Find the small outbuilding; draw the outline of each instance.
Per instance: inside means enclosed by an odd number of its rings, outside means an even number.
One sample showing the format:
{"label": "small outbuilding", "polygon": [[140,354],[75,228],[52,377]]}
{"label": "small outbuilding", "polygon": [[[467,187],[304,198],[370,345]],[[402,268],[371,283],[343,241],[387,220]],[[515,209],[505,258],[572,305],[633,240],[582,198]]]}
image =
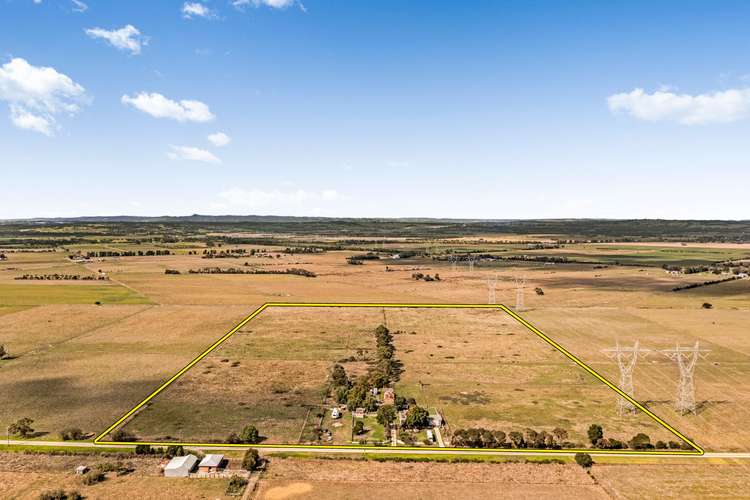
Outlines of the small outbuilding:
{"label": "small outbuilding", "polygon": [[199,464],[199,471],[204,473],[208,473],[217,472],[222,466],[224,462],[224,456],[220,454],[207,454]]}
{"label": "small outbuilding", "polygon": [[356,418],[363,418],[365,415],[365,408],[360,407],[356,407],[353,413],[353,417]]}
{"label": "small outbuilding", "polygon": [[185,456],[175,457],[171,459],[164,469],[164,477],[188,477],[190,473],[194,470],[198,462],[198,458],[191,454]]}
{"label": "small outbuilding", "polygon": [[395,404],[395,392],[393,388],[385,388],[383,392],[383,403],[387,405],[391,405]]}
{"label": "small outbuilding", "polygon": [[339,408],[334,407],[331,411],[331,418],[333,419],[337,419],[341,417],[341,413],[339,409]]}
{"label": "small outbuilding", "polygon": [[75,468],[75,474],[78,475],[82,475],[89,471],[89,467],[85,465],[80,465]]}

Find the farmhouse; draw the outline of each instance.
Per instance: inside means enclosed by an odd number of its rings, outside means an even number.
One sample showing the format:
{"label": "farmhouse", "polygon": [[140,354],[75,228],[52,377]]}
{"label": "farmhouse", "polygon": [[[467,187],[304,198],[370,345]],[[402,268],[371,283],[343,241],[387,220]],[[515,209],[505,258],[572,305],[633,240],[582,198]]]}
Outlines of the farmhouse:
{"label": "farmhouse", "polygon": [[195,467],[198,462],[198,458],[191,454],[179,457],[173,457],[164,469],[164,477],[188,477]]}
{"label": "farmhouse", "polygon": [[207,454],[199,464],[199,471],[203,473],[208,473],[217,472],[222,465],[224,461],[224,456],[219,454]]}
{"label": "farmhouse", "polygon": [[391,405],[395,404],[395,392],[393,388],[385,388],[383,392],[383,403],[386,405]]}

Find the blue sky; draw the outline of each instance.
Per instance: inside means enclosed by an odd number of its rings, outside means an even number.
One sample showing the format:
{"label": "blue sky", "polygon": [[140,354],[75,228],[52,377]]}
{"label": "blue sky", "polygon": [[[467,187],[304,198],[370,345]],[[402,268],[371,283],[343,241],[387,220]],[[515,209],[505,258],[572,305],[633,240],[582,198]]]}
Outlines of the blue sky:
{"label": "blue sky", "polygon": [[750,149],[750,2],[512,2],[257,0],[170,1],[0,0],[0,218],[91,215],[257,214],[398,217],[534,218],[539,217],[750,218],[748,153]]}

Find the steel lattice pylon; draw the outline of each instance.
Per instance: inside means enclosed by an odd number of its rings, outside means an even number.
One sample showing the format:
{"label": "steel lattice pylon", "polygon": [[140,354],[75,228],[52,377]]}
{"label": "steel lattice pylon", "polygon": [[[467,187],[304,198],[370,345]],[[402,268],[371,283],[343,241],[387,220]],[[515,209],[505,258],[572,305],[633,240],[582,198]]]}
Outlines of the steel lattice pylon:
{"label": "steel lattice pylon", "polygon": [[699,340],[691,347],[680,347],[678,343],[675,349],[662,350],[661,352],[669,358],[677,362],[680,372],[680,378],[678,386],[677,397],[675,405],[675,409],[682,414],[692,413],[696,413],[694,373],[698,359],[706,357],[710,351],[699,347]]}
{"label": "steel lattice pylon", "polygon": [[[603,349],[602,352],[611,359],[615,359],[618,365],[620,372],[620,379],[619,388],[632,398],[634,394],[633,375],[634,370],[639,354],[645,357],[651,351],[647,349],[641,349],[637,340],[633,347],[626,347],[620,346],[618,341],[614,348]],[[635,412],[636,408],[632,403],[623,397],[619,397],[617,401],[617,406],[618,414],[623,415]]]}

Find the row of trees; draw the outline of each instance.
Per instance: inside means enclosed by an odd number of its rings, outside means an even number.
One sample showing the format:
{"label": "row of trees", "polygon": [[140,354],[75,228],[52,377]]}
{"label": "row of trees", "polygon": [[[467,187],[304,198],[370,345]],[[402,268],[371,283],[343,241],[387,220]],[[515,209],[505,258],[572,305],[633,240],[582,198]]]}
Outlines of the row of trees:
{"label": "row of trees", "polygon": [[[245,269],[232,267],[227,268],[213,267],[204,267],[197,269],[191,269],[187,272],[190,274],[230,274],[253,275],[258,275],[262,274],[267,275],[295,275],[313,278],[317,276],[314,272],[301,268],[288,268],[284,270],[249,269]],[[175,274],[174,272],[168,273],[165,274]]]}
{"label": "row of trees", "polygon": [[523,432],[513,431],[506,433],[500,430],[495,431],[482,428],[471,428],[469,429],[458,429],[453,433],[451,444],[457,447],[486,448],[523,448],[546,449],[559,449],[569,444],[566,440],[568,436],[567,431],[561,428],[555,428],[551,433],[543,430],[539,431],[529,428]]}
{"label": "row of trees", "polygon": [[433,278],[430,274],[425,274],[418,272],[412,274],[412,279],[417,280],[423,280],[427,282],[436,281],[440,281],[441,279],[438,273],[437,272]]}
{"label": "row of trees", "polygon": [[148,250],[144,251],[140,250],[136,251],[111,251],[102,250],[98,251],[89,251],[84,254],[70,254],[68,258],[73,259],[82,256],[87,259],[93,258],[116,257],[145,256],[163,256],[172,255],[171,250]]}
{"label": "row of trees", "polygon": [[61,274],[56,273],[52,274],[26,274],[13,278],[16,280],[79,280],[83,281],[106,280],[110,279],[106,276],[100,276],[88,275],[82,276],[78,274]]}

